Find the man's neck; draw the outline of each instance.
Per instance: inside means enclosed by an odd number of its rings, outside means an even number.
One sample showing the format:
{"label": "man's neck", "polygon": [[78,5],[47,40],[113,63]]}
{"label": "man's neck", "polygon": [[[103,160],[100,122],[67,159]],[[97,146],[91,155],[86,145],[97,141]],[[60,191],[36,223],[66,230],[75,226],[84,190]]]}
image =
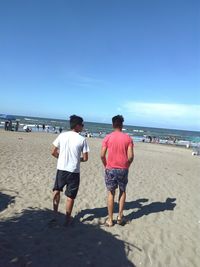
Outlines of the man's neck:
{"label": "man's neck", "polygon": [[74,130],[70,130],[75,133],[79,133],[79,132],[73,129]]}
{"label": "man's neck", "polygon": [[122,130],[122,128],[114,128],[114,131],[117,132],[121,132]]}

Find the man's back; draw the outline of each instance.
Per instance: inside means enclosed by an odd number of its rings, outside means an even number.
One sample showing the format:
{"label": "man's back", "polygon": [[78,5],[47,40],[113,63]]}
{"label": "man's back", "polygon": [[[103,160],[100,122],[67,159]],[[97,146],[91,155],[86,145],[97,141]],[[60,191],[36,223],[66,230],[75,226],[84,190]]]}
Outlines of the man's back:
{"label": "man's back", "polygon": [[116,168],[123,169],[127,169],[129,168],[129,164],[127,152],[129,146],[133,146],[133,142],[131,138],[126,134],[120,131],[115,131],[106,136],[103,141],[103,145],[102,146],[107,148],[108,150],[107,164],[106,167],[108,169]]}
{"label": "man's back", "polygon": [[59,156],[57,164],[57,169],[72,172],[79,172],[80,170],[80,162],[81,152],[88,152],[88,148],[87,143],[84,137],[73,131],[68,131],[70,132],[65,132],[60,134],[53,144],[57,147],[59,148]]}

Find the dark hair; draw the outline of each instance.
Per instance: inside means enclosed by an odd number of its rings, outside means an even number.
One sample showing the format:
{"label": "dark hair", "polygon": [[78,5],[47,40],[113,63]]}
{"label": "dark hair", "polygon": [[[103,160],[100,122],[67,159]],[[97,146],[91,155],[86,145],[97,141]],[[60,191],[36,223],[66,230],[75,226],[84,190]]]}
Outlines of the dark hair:
{"label": "dark hair", "polygon": [[113,117],[112,120],[113,128],[121,128],[123,124],[124,120],[123,116],[121,115],[117,115]]}
{"label": "dark hair", "polygon": [[70,118],[70,128],[73,129],[78,125],[83,125],[83,118],[75,115],[71,115]]}

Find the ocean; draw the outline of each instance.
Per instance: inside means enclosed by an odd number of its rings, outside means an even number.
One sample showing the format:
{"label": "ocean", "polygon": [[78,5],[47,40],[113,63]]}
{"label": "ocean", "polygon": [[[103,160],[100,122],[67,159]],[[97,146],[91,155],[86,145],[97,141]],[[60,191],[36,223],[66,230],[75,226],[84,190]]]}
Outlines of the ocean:
{"label": "ocean", "polygon": [[[149,140],[158,141],[158,139],[161,144],[166,142],[171,143],[187,144],[188,142],[196,144],[200,142],[200,131],[191,131],[170,129],[156,128],[137,126],[128,125],[124,125],[123,131],[128,134],[133,138],[135,142],[142,141],[147,141]],[[26,125],[34,131],[40,131],[38,132],[44,131],[42,127],[43,123],[45,126],[45,131],[54,133],[59,132],[59,128],[62,128],[63,131],[69,130],[70,128],[68,120],[53,119],[47,118],[24,116],[15,116],[19,123],[19,131],[23,130],[23,127]],[[90,136],[103,138],[104,136],[112,131],[112,125],[106,123],[88,122],[84,122],[84,130],[82,134]],[[4,121],[0,121],[0,125],[2,129],[4,126]],[[13,126],[16,124],[13,120]],[[40,125],[38,130],[37,125]]]}

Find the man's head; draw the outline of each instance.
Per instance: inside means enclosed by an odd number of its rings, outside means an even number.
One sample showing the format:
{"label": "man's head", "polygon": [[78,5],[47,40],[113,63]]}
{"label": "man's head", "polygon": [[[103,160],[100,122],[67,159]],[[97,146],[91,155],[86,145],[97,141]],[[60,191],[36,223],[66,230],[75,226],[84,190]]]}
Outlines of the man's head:
{"label": "man's head", "polygon": [[120,128],[120,130],[123,126],[124,119],[122,115],[117,115],[113,117],[112,120],[113,128]]}
{"label": "man's head", "polygon": [[75,115],[71,115],[70,118],[70,128],[72,129],[76,129],[78,125],[78,127],[83,127],[84,126],[83,122],[83,118],[80,117]]}

